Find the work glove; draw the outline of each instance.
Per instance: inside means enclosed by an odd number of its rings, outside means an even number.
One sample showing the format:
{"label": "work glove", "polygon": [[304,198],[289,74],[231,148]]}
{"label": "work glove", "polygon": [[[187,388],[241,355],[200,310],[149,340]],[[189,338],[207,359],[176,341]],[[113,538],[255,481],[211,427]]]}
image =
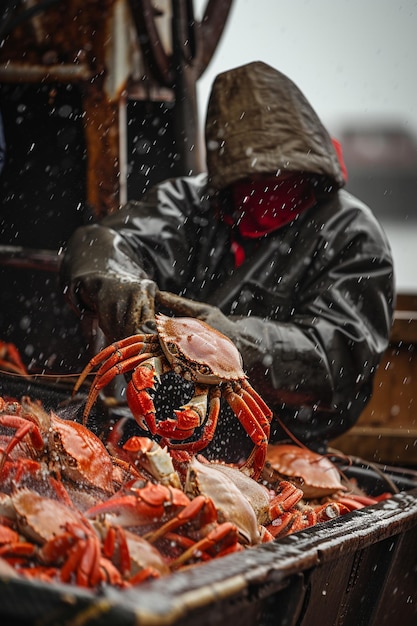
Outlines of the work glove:
{"label": "work glove", "polygon": [[170,292],[164,291],[157,291],[155,295],[155,301],[159,304],[171,310],[175,313],[179,315],[200,319],[226,336],[236,343],[238,335],[236,323],[222,313],[218,307],[179,296]]}
{"label": "work glove", "polygon": [[77,299],[97,315],[99,325],[108,340],[112,342],[137,333],[154,331],[154,297],[157,288],[155,282],[146,278],[127,277],[126,275],[98,273],[83,277],[79,280],[77,288]]}

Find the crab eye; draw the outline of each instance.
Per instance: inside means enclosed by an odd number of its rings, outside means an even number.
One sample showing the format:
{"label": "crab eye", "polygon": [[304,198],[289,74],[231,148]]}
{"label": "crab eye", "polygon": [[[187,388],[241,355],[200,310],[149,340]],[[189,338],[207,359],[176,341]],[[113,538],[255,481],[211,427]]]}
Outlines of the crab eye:
{"label": "crab eye", "polygon": [[61,438],[59,432],[55,431],[52,433],[52,437],[53,443],[58,444],[62,443],[61,442]]}
{"label": "crab eye", "polygon": [[178,348],[176,344],[171,342],[170,341],[167,345],[167,347],[170,353],[173,354],[178,354]]}

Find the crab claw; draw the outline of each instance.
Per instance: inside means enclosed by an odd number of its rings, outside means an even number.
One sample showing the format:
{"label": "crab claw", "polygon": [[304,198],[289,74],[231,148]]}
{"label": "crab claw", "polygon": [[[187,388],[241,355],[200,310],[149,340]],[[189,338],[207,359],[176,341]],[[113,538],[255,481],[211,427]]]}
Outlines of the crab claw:
{"label": "crab claw", "polygon": [[143,468],[148,472],[160,483],[181,489],[181,484],[178,475],[174,468],[172,458],[166,448],[162,448],[159,444],[146,437],[133,436],[127,440],[123,446],[123,451],[127,453],[134,465]]}
{"label": "crab claw", "polygon": [[186,405],[175,411],[175,419],[170,419],[163,420],[158,423],[158,432],[163,438],[181,441],[189,438],[193,436],[195,429],[201,426],[205,418],[207,410],[207,394],[195,395]]}
{"label": "crab claw", "polygon": [[277,517],[293,508],[303,497],[303,491],[290,482],[284,480],[279,483],[279,492],[272,500],[270,504],[270,513],[273,518]]}
{"label": "crab claw", "polygon": [[149,482],[144,485],[136,486],[136,483],[131,484],[127,492],[118,494],[86,511],[85,516],[90,519],[102,515],[109,514],[115,519],[115,523],[122,527],[131,526],[145,526],[154,524],[158,520],[163,519],[171,513],[175,514],[176,510],[189,505],[189,498],[179,489]]}
{"label": "crab claw", "polygon": [[152,398],[147,390],[149,389],[154,390],[156,381],[160,382],[160,377],[163,370],[161,362],[159,358],[153,357],[137,367],[133,372],[131,380],[128,385],[126,391],[126,398],[130,409],[134,418],[140,427],[146,430],[149,430],[152,435],[156,435],[157,427],[155,415],[156,409]]}

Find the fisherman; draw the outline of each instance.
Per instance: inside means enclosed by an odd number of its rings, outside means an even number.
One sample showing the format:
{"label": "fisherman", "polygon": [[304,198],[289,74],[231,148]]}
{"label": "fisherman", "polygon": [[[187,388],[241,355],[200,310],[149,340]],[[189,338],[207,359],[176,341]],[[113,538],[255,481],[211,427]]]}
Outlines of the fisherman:
{"label": "fisherman", "polygon": [[[207,173],[167,180],[156,185],[139,201],[132,201],[99,222],[79,228],[69,241],[62,268],[62,277],[67,295],[80,312],[95,314],[108,342],[139,332],[157,310],[199,318],[231,338],[241,352],[248,379],[274,411],[271,441],[286,439],[289,432],[303,442],[319,449],[351,427],[356,421],[371,397],[373,378],[382,354],[388,345],[394,303],[393,264],[387,239],[371,209],[343,189],[346,177],[340,152],[305,96],[289,78],[263,62],[253,62],[219,74],[212,87],[205,124]],[[165,308],[158,305],[159,290],[180,296],[164,302]],[[236,428],[229,415],[223,422],[223,436]]]}

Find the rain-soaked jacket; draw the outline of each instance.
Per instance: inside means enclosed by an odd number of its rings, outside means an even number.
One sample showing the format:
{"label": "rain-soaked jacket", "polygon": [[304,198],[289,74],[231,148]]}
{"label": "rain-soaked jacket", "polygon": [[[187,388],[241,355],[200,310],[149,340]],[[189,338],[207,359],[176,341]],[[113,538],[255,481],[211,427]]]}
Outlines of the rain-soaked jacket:
{"label": "rain-soaked jacket", "polygon": [[[371,395],[373,377],[382,353],[387,348],[393,309],[393,267],[387,239],[370,209],[344,190],[341,167],[329,135],[300,91],[289,79],[263,63],[253,63],[219,75],[214,83],[207,114],[206,131],[208,173],[165,181],[149,191],[141,201],[132,201],[102,222],[78,230],[69,245],[63,274],[76,304],[76,287],[86,276],[97,271],[131,273],[142,267],[159,288],[217,306],[235,321],[235,341],[242,354],[249,380],[293,433],[305,442],[322,443],[348,429],[357,419]],[[232,248],[233,230],[221,216],[233,212],[228,191],[229,184],[257,173],[275,173],[279,171],[317,173],[316,204],[285,226],[258,239],[240,240],[245,252],[245,261],[237,268]],[[273,439],[283,436],[277,423],[273,422]]]}

